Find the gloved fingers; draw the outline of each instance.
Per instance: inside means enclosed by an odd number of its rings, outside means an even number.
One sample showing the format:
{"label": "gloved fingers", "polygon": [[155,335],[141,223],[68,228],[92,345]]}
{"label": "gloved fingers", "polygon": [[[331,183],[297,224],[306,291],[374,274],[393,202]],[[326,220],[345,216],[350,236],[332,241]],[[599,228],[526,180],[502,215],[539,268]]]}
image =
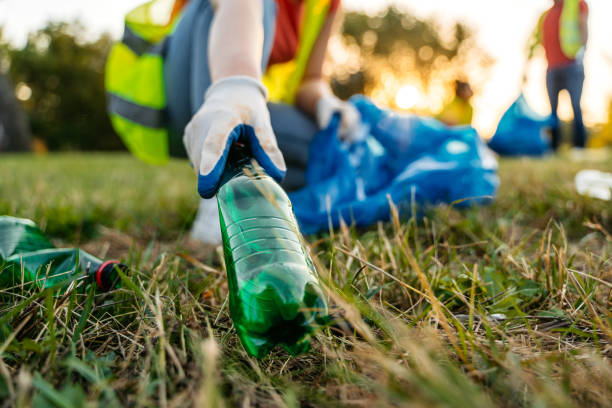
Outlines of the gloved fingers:
{"label": "gloved fingers", "polygon": [[239,123],[239,119],[228,120],[230,121],[217,122],[210,128],[202,146],[200,164],[198,174],[198,192],[202,198],[210,198],[216,193],[219,182],[223,174],[226,164],[229,151],[232,143],[239,138],[241,130],[240,126],[235,124],[234,128],[229,127],[234,123]]}
{"label": "gloved fingers", "polygon": [[352,103],[343,101],[333,95],[328,95],[321,97],[316,106],[318,124],[321,129],[326,128],[329,124],[334,114],[338,112],[341,116],[341,126],[339,132],[339,136],[341,139],[351,141],[355,139],[358,132],[360,121],[361,121],[359,112],[355,106]]}
{"label": "gloved fingers", "polygon": [[350,140],[348,141],[354,140],[358,127],[360,123],[360,115],[358,109],[350,103],[344,102],[341,112],[341,121],[342,119],[339,135],[341,139]]}
{"label": "gloved fingers", "polygon": [[221,159],[224,165],[228,149],[228,140],[234,130],[240,123],[240,118],[233,115],[221,115],[221,117],[216,118],[208,130],[204,138],[200,153],[199,175],[209,175],[216,167]]}
{"label": "gloved fingers", "polygon": [[343,102],[339,99],[333,95],[327,95],[321,97],[318,101],[316,105],[316,116],[318,125],[320,129],[326,128],[331,120],[332,116],[335,112],[342,111],[342,106]]}
{"label": "gloved fingers", "polygon": [[266,110],[266,114],[259,117],[255,120],[252,129],[254,133],[252,139],[250,140],[251,148],[256,159],[269,175],[278,181],[282,180],[286,172],[286,166],[283,155],[278,146],[277,141],[270,122],[269,114]]}
{"label": "gloved fingers", "polygon": [[317,115],[317,123],[319,127],[319,129],[323,129],[327,127],[330,121],[333,114],[333,111],[325,111],[318,114]]}
{"label": "gloved fingers", "polygon": [[186,149],[187,155],[190,161],[192,167],[196,173],[199,171],[200,159],[200,154],[202,150],[202,146],[204,141],[204,137],[197,137],[198,132],[203,132],[202,130],[196,131],[197,126],[195,126],[191,120],[185,128],[183,136],[183,143]]}

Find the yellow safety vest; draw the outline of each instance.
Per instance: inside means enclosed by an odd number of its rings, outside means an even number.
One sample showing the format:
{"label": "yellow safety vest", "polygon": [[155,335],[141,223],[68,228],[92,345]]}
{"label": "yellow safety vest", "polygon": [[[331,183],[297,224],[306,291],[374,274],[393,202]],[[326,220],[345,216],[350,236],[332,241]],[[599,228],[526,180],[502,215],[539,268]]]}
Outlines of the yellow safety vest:
{"label": "yellow safety vest", "polygon": [[[108,109],[112,125],[124,142],[129,151],[143,161],[153,164],[163,164],[169,160],[169,138],[164,85],[164,47],[168,36],[180,18],[172,18],[169,6],[164,13],[163,7],[168,4],[168,0],[153,0],[134,9],[126,16],[124,34],[122,40],[114,44],[107,60],[105,82],[108,98]],[[325,21],[331,0],[306,0],[298,48],[295,58],[291,61],[269,67],[263,79],[264,83],[268,89],[270,101],[293,104],[313,47]]]}
{"label": "yellow safety vest", "polygon": [[569,58],[574,59],[583,46],[581,29],[580,28],[580,9],[579,4],[580,0],[564,0],[564,3],[560,23],[560,42],[563,53]]}
{"label": "yellow safety vest", "polygon": [[456,126],[463,125],[471,125],[473,117],[473,108],[470,102],[456,96],[450,103],[446,105],[440,113],[435,118],[448,125]]}

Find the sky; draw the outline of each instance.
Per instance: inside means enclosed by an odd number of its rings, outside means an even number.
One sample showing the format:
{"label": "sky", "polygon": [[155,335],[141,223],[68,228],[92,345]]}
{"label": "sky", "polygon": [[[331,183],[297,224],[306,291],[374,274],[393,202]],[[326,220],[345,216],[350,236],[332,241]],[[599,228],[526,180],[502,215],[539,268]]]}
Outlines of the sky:
{"label": "sky", "polygon": [[[526,65],[525,43],[542,12],[546,10],[551,0],[342,0],[346,9],[360,9],[375,12],[391,2],[422,17],[435,17],[442,25],[462,21],[475,30],[477,41],[496,61],[485,78],[471,78],[476,83],[482,83],[473,102],[475,107],[474,126],[485,136],[491,135],[503,112],[520,93],[523,73],[527,72],[529,80],[524,90],[528,100],[534,109],[544,115],[549,112],[544,79],[546,65],[542,57]],[[28,32],[41,28],[48,20],[69,20],[80,18],[94,37],[105,30],[119,37],[122,31],[124,14],[144,0],[0,0],[0,26],[4,26],[4,33],[14,44],[24,44]],[[610,20],[612,14],[612,0],[588,0],[590,8],[590,42],[585,61],[586,78],[583,102],[585,121],[591,125],[606,120],[608,107],[612,97],[612,27]],[[572,117],[568,96],[561,96],[561,116],[566,119]]]}

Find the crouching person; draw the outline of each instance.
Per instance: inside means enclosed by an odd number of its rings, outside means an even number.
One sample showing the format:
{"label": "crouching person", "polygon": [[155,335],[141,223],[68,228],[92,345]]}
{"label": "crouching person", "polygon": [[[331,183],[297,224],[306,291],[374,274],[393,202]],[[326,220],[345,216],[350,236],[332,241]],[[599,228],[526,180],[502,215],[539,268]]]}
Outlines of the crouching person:
{"label": "crouching person", "polygon": [[318,129],[326,126],[335,112],[342,114],[341,136],[350,137],[359,120],[359,114],[353,106],[336,98],[322,75],[322,67],[340,0],[176,0],[171,8],[164,9],[160,0],[144,4],[127,15],[124,39],[113,47],[107,65],[106,81],[111,121],[131,152],[146,162],[161,164],[171,157],[187,157],[198,176],[198,192],[203,198],[190,236],[205,243],[218,245],[221,239],[214,193],[225,165],[230,145],[239,137],[249,144],[259,164],[289,191],[304,186],[309,143]]}

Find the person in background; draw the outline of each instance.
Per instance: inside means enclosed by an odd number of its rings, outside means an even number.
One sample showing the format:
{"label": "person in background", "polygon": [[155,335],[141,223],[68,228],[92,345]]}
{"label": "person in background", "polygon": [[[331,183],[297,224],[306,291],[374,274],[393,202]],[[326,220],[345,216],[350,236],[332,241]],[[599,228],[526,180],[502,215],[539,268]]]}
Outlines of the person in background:
{"label": "person in background", "polygon": [[[169,151],[171,155],[187,155],[198,176],[198,191],[203,198],[190,237],[209,244],[218,244],[221,240],[216,200],[212,198],[224,168],[230,146],[238,136],[250,144],[255,158],[268,174],[278,181],[284,179],[283,187],[289,190],[305,185],[305,171],[310,140],[319,129],[326,127],[336,111],[341,114],[340,136],[350,139],[359,122],[359,114],[354,106],[335,97],[322,72],[328,43],[341,0],[191,0],[175,2],[173,13],[181,15],[163,45],[163,75],[168,118]],[[145,128],[144,136],[125,131],[142,118],[134,116],[134,103],[124,104],[120,95],[126,91],[109,89],[111,118],[120,124],[115,127],[135,154],[136,146],[144,140],[152,132]],[[136,51],[149,31],[141,29],[143,24],[129,24],[128,17],[123,43],[131,42],[131,48]],[[120,66],[114,71],[110,66],[116,77],[122,75]],[[150,105],[143,111],[152,113],[155,106]]]}
{"label": "person in background", "polygon": [[583,148],[586,143],[586,131],[583,121],[581,106],[581,100],[585,76],[583,60],[588,38],[588,6],[585,0],[554,0],[552,7],[544,13],[540,19],[538,30],[538,42],[543,45],[548,63],[546,82],[554,123],[552,130],[552,147],[556,150],[560,144],[561,138],[560,122],[557,115],[559,95],[561,90],[567,90],[570,96],[574,117],[573,145],[578,148]]}
{"label": "person in background", "polygon": [[6,152],[27,151],[31,150],[32,141],[29,128],[25,114],[15,96],[15,92],[14,88],[8,79],[4,75],[0,74],[0,152]]}
{"label": "person in background", "polygon": [[473,116],[473,108],[470,101],[473,95],[473,90],[468,82],[457,80],[455,83],[455,96],[453,100],[445,106],[442,110],[436,117],[439,120],[449,126],[471,125]]}

